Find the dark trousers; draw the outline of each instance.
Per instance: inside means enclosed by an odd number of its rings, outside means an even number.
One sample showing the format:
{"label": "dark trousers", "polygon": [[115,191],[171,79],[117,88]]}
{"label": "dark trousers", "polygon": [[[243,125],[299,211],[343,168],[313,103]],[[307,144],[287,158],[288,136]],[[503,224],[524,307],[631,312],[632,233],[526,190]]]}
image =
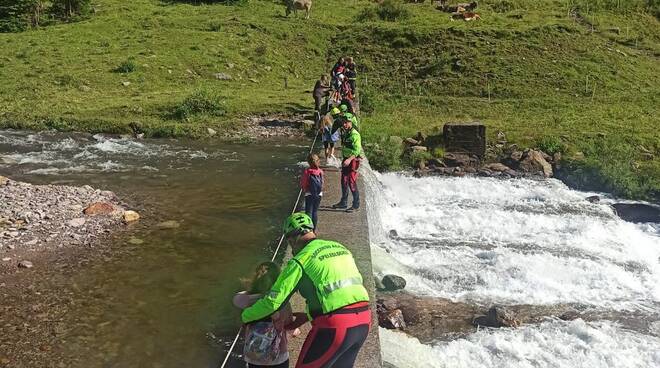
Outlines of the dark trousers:
{"label": "dark trousers", "polygon": [[314,229],[316,230],[318,223],[318,219],[317,215],[321,200],[321,196],[306,195],[305,198],[305,213],[310,216],[314,224]]}
{"label": "dark trousers", "polygon": [[360,207],[360,201],[358,188],[357,183],[358,172],[357,172],[359,165],[359,159],[354,159],[351,164],[346,167],[342,167],[341,174],[341,184],[342,196],[340,202],[340,206],[347,206],[348,196],[348,192],[352,193],[353,202],[352,203],[352,207],[356,209]]}

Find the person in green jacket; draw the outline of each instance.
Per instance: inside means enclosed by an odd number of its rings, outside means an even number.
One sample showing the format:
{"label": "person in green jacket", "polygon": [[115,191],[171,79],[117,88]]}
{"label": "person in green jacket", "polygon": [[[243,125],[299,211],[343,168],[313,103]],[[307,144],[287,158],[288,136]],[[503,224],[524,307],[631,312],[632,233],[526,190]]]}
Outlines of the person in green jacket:
{"label": "person in green jacket", "polygon": [[269,293],[242,312],[242,322],[247,323],[266,319],[285,305],[294,292],[299,291],[306,301],[306,313],[295,313],[294,322],[286,328],[291,329],[311,320],[312,328],[305,341],[296,365],[297,368],[342,367],[353,367],[357,354],[365,341],[371,326],[371,314],[368,294],[363,284],[363,279],[349,250],[338,242],[318,239],[313,231],[314,226],[310,217],[303,212],[293,214],[286,219],[284,226],[284,234],[293,252],[293,257],[282,271]]}
{"label": "person in green jacket", "polygon": [[[362,152],[361,138],[360,134],[353,126],[351,120],[344,117],[341,137],[342,149],[341,187],[342,193],[340,202],[332,206],[332,208],[346,209],[347,213],[358,210],[360,206],[360,200],[357,182],[360,159]],[[352,193],[352,206],[347,209],[349,191]]]}

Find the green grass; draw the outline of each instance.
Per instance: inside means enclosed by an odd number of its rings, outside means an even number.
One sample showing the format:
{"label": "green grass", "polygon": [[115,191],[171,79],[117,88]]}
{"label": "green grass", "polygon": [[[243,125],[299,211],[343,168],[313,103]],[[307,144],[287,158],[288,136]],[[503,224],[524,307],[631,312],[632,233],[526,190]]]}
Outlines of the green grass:
{"label": "green grass", "polygon": [[[380,145],[373,153],[388,151],[389,136],[412,136],[419,130],[432,135],[446,122],[480,120],[486,124],[491,138],[503,131],[510,142],[549,149],[560,147],[576,168],[597,176],[606,189],[628,197],[651,198],[660,196],[660,141],[658,111],[660,92],[660,32],[655,1],[640,0],[483,0],[477,10],[483,20],[474,22],[454,21],[428,3],[393,5],[408,16],[389,16],[393,12],[368,1],[325,0],[314,3],[311,19],[285,17],[281,1],[244,1],[234,5],[199,5],[153,0],[98,0],[93,3],[96,13],[83,21],[12,34],[0,34],[0,75],[0,126],[22,128],[126,132],[136,125],[150,136],[203,136],[208,126],[217,129],[240,129],[240,120],[250,114],[310,111],[312,83],[342,54],[354,55],[359,65],[364,141]],[[382,168],[399,168],[407,163],[405,157],[379,154]],[[217,80],[215,73],[231,74],[232,80]]]}

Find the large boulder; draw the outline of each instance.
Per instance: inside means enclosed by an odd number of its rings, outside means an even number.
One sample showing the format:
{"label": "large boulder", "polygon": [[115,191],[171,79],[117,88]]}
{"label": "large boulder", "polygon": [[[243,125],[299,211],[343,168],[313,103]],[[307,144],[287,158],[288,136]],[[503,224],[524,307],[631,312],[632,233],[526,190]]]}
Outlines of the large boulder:
{"label": "large boulder", "polygon": [[474,122],[472,123],[448,123],[443,126],[443,130],[444,146],[447,151],[454,152],[465,152],[483,159],[486,149],[486,128],[481,122]]}
{"label": "large boulder", "polygon": [[542,152],[534,150],[527,150],[523,155],[520,161],[519,165],[519,169],[526,172],[535,174],[538,173],[542,173],[544,177],[548,178],[553,176],[553,170],[551,165],[547,161],[544,157],[544,155]]}
{"label": "large boulder", "polygon": [[612,205],[618,216],[624,220],[635,223],[660,223],[660,207],[639,203],[616,203]]}
{"label": "large boulder", "polygon": [[0,177],[0,186],[3,186],[8,184],[9,180],[7,177],[1,176]]}
{"label": "large boulder", "polygon": [[402,277],[395,275],[387,275],[383,277],[382,282],[385,291],[394,291],[404,289],[406,285],[406,280]]}

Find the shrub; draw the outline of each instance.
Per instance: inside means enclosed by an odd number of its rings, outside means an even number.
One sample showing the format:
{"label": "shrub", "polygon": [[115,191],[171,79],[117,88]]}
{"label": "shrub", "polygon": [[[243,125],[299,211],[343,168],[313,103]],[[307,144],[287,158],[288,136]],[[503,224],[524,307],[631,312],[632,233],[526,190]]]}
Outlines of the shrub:
{"label": "shrub", "polygon": [[117,73],[130,73],[136,70],[136,66],[132,58],[130,58],[123,62],[116,68],[113,71]]}
{"label": "shrub", "polygon": [[212,32],[217,32],[221,31],[222,27],[222,23],[215,21],[211,22],[210,22],[208,26],[208,30]]}
{"label": "shrub", "polygon": [[188,120],[193,116],[202,114],[219,116],[224,115],[225,111],[222,107],[222,103],[219,96],[216,94],[207,90],[197,90],[187,97],[177,106],[173,109],[173,116],[178,119],[184,120]]}
{"label": "shrub", "polygon": [[379,171],[384,171],[399,170],[402,166],[401,158],[403,154],[403,146],[400,142],[392,141],[388,138],[382,137],[375,143],[367,145],[368,150],[365,150],[372,168]]}
{"label": "shrub", "polygon": [[542,138],[537,144],[538,148],[544,152],[550,155],[554,155],[556,153],[564,153],[566,149],[565,144],[561,140],[556,137],[551,136],[547,136]]}
{"label": "shrub", "polygon": [[425,163],[430,159],[433,157],[428,151],[414,151],[407,155],[408,161],[408,165],[412,167],[418,167],[418,163],[422,161]]}
{"label": "shrub", "polygon": [[366,8],[358,15],[358,20],[363,21],[374,20],[378,19],[392,22],[409,18],[411,15],[410,11],[399,1],[395,0],[384,0],[381,4]]}

